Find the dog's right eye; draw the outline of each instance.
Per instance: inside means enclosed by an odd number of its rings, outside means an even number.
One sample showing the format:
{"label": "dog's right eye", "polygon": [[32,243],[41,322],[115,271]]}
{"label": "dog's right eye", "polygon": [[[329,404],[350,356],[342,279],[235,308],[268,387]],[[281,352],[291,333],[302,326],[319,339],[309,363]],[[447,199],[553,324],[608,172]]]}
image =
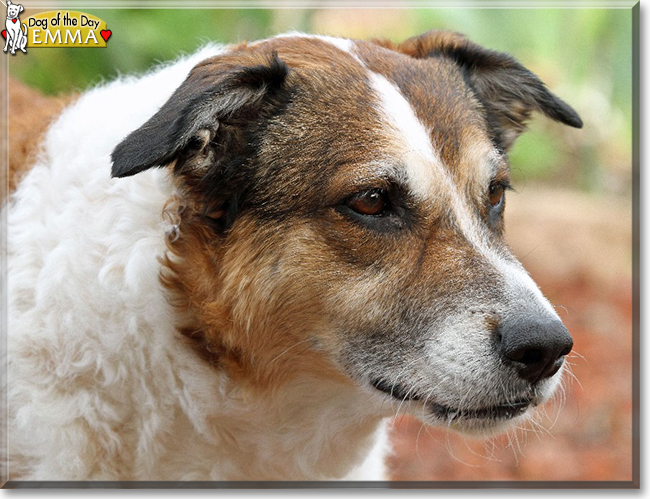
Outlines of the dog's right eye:
{"label": "dog's right eye", "polygon": [[380,216],[385,212],[388,206],[388,201],[386,193],[383,189],[373,189],[359,194],[350,199],[347,204],[354,211],[362,215],[373,216]]}

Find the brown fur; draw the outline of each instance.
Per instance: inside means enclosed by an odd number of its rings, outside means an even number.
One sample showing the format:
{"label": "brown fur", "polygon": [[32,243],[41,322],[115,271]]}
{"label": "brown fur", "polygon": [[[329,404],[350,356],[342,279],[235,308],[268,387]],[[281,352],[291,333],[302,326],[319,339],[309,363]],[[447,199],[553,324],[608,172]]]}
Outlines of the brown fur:
{"label": "brown fur", "polygon": [[38,152],[38,145],[47,129],[65,107],[73,100],[74,96],[56,97],[48,97],[11,78],[8,85],[9,101],[8,110],[9,178],[9,192],[13,192],[22,177],[32,165]]}
{"label": "brown fur", "polygon": [[[454,34],[428,34],[399,46],[356,42],[354,57],[319,38],[281,38],[237,48],[199,64],[156,115],[117,146],[113,154],[113,175],[122,178],[161,164],[172,165],[178,193],[165,212],[175,227],[168,240],[169,254],[163,263],[162,280],[183,318],[178,327],[208,361],[247,387],[267,391],[296,376],[307,375],[349,383],[354,380],[344,374],[350,364],[398,370],[406,360],[426,349],[419,327],[423,316],[430,320],[431,302],[441,318],[457,313],[458,296],[469,295],[478,303],[505,301],[501,275],[460,233],[441,191],[431,200],[417,200],[408,192],[398,193],[404,208],[400,230],[371,229],[342,212],[349,198],[367,189],[394,189],[396,180],[378,176],[377,162],[405,168],[386,128],[368,77],[372,70],[397,86],[431,136],[431,142],[458,188],[491,230],[491,247],[511,260],[503,239],[503,218],[489,211],[489,182],[507,183],[508,168],[500,154],[490,169],[482,166],[491,152],[506,148],[523,123],[508,124],[514,115],[540,108],[566,122],[578,115],[560,108],[565,104],[546,92],[538,79],[515,81],[527,76],[509,57],[483,50]],[[522,90],[521,101],[507,93],[510,84],[517,88],[531,84],[530,95]],[[476,310],[490,324],[498,319],[490,307]],[[505,94],[490,95],[504,79]],[[475,67],[465,63],[473,58],[481,62]],[[386,348],[386,344],[400,344],[399,350]]]}
{"label": "brown fur", "polygon": [[[321,352],[340,348],[328,322],[333,308],[349,322],[347,329],[356,329],[354,316],[345,317],[336,290],[345,289],[350,279],[361,279],[375,267],[390,267],[395,286],[389,302],[407,299],[426,301],[426,295],[418,299],[418,289],[431,285],[432,269],[461,266],[466,274],[478,274],[476,259],[462,250],[467,246],[456,239],[451,226],[435,242],[426,237],[432,225],[440,224],[446,215],[436,207],[422,217],[423,230],[391,242],[370,237],[367,232],[328,210],[312,226],[299,219],[311,209],[306,199],[333,205],[367,186],[377,186],[379,181],[368,164],[383,154],[390,161],[390,143],[365,125],[382,119],[375,114],[362,69],[356,61],[331,45],[313,39],[277,40],[251,48],[249,52],[214,58],[196,67],[190,80],[201,82],[228,74],[235,65],[264,63],[272,51],[292,68],[289,83],[299,81],[303,100],[293,101],[293,110],[267,129],[268,139],[258,153],[255,176],[260,179],[261,190],[256,192],[256,204],[266,205],[266,212],[280,210],[282,228],[265,229],[252,213],[239,219],[226,238],[206,224],[205,212],[218,219],[227,211],[211,205],[207,212],[203,181],[204,170],[195,162],[204,160],[203,154],[177,166],[180,201],[171,202],[172,218],[178,221],[179,231],[169,239],[170,254],[164,264],[163,280],[187,321],[179,327],[206,359],[240,381],[265,391],[302,372],[349,382]],[[478,105],[467,107],[465,94],[443,93],[435,105],[426,104],[427,94],[414,83],[436,78],[451,86],[462,87],[462,79],[451,61],[428,65],[401,54],[387,51],[376,57],[362,49],[358,52],[371,69],[396,81],[404,93],[427,111],[418,117],[444,135],[436,138],[452,171],[465,183],[470,170],[462,172],[461,146],[471,135],[481,135],[487,143],[486,124],[481,120]],[[350,297],[351,307],[371,298],[361,295]],[[449,293],[454,293],[457,283],[440,284]],[[390,309],[386,296],[378,302],[378,309]],[[448,245],[457,248],[453,257],[441,250]],[[279,154],[282,158],[282,169],[272,168]],[[484,193],[482,184],[473,195],[481,200]],[[278,198],[286,201],[282,207],[273,204]],[[317,340],[303,341],[317,332]],[[218,128],[231,127],[226,119]],[[285,204],[295,198],[297,205]],[[365,139],[359,143],[360,129]],[[463,261],[471,261],[472,270]]]}
{"label": "brown fur", "polygon": [[[313,343],[303,343],[306,333],[320,330],[319,318],[325,315],[317,295],[319,291],[292,280],[281,282],[273,275],[277,254],[271,247],[282,248],[282,242],[268,240],[269,235],[260,230],[254,220],[243,220],[238,224],[237,237],[229,244],[215,244],[214,233],[205,229],[204,221],[189,212],[184,217],[180,236],[174,241],[168,240],[170,252],[164,262],[162,281],[175,299],[175,305],[187,321],[179,325],[181,332],[193,341],[198,351],[217,368],[225,371],[244,386],[266,392],[299,373],[309,372],[314,376],[349,383],[328,361],[313,351]],[[317,255],[304,255],[312,258],[317,259]]]}
{"label": "brown fur", "polygon": [[[463,156],[466,152],[465,145],[470,144],[472,149],[478,147],[481,143],[489,145],[488,125],[483,114],[483,106],[465,83],[459,66],[448,58],[415,59],[399,46],[399,51],[388,50],[379,52],[373,44],[360,42],[357,47],[361,57],[371,70],[384,76],[395,83],[408,101],[412,103],[413,108],[419,120],[431,130],[434,147],[439,153],[442,160],[460,185],[467,185],[469,176],[476,171],[475,164],[466,164]],[[429,82],[426,86],[421,82]]]}
{"label": "brown fur", "polygon": [[[323,279],[319,287],[311,280],[293,278],[299,269],[286,270],[290,273],[284,281],[278,268],[285,259],[295,261],[295,253],[300,253],[300,267],[310,274],[322,264],[323,255],[314,247],[286,246],[287,234],[270,233],[260,228],[254,219],[239,220],[227,243],[206,226],[206,220],[201,215],[205,202],[197,186],[201,181],[190,169],[179,178],[185,206],[174,216],[181,221],[179,238],[169,242],[171,254],[165,263],[163,282],[172,293],[188,321],[181,328],[211,362],[241,381],[265,391],[302,372],[350,383],[330,361],[315,351],[313,342],[302,342],[308,333],[327,330],[324,320],[328,314],[322,297],[330,283]],[[259,194],[263,198],[291,198],[291,190],[322,186],[322,165],[346,164],[361,166],[380,145],[368,140],[360,147],[354,147],[359,129],[363,128],[370,108],[362,72],[351,56],[346,56],[334,47],[315,40],[303,39],[289,45],[280,40],[274,40],[262,47],[254,47],[248,52],[207,61],[196,68],[196,74],[226,74],[231,60],[236,65],[267,62],[269,53],[274,51],[293,68],[292,78],[315,98],[304,104],[305,110],[298,109],[294,115],[298,120],[313,115],[317,120],[294,124],[286,117],[275,137],[276,141],[264,150],[258,177],[282,175],[275,181],[266,183],[274,189]],[[295,170],[288,168],[278,173],[266,170],[279,149],[283,151],[285,165],[295,164]],[[343,115],[339,112],[341,87],[330,84],[342,77],[351,107]],[[340,189],[330,190],[333,201],[342,195]],[[337,136],[328,133],[332,122],[337,124]],[[328,194],[322,190],[313,192],[314,198]],[[356,188],[347,182],[345,188],[352,194]],[[326,335],[318,340],[332,343],[333,338]],[[306,206],[284,207],[305,211]],[[346,178],[342,171],[340,176],[330,175],[334,179]],[[308,56],[318,50],[319,59]],[[313,132],[304,135],[302,126]],[[295,231],[308,230],[297,225]]]}

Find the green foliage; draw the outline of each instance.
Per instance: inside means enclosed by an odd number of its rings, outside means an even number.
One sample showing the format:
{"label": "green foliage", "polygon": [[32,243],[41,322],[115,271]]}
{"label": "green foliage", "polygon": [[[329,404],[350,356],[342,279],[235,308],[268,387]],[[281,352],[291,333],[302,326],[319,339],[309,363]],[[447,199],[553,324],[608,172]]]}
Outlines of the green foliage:
{"label": "green foliage", "polygon": [[631,9],[398,9],[390,11],[378,9],[309,10],[269,9],[148,9],[90,9],[86,11],[106,21],[113,33],[105,49],[73,48],[69,49],[49,48],[30,49],[29,55],[10,57],[10,71],[13,76],[50,94],[78,91],[123,73],[141,72],[155,64],[192,51],[209,41],[224,43],[261,39],[291,29],[357,37],[385,37],[397,41],[433,28],[463,32],[476,42],[493,49],[510,52],[545,81],[551,89],[577,109],[585,122],[584,130],[573,130],[536,116],[531,131],[520,138],[510,154],[515,181],[533,179],[586,189],[629,194],[631,163]]}
{"label": "green foliage", "polygon": [[65,93],[80,90],[120,74],[144,71],[153,64],[173,59],[184,53],[189,53],[210,41],[224,43],[247,39],[254,40],[265,36],[272,14],[270,10],[127,9],[117,10],[89,9],[85,11],[103,19],[112,33],[105,49],[72,48],[55,48],[31,49],[28,57],[12,60],[12,73],[25,82],[40,89],[49,94]]}

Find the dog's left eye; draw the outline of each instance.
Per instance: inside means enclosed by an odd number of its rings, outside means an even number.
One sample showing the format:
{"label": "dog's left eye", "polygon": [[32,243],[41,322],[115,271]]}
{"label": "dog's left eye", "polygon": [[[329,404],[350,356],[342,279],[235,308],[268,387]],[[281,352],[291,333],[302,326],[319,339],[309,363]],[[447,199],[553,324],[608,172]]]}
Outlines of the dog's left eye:
{"label": "dog's left eye", "polygon": [[511,187],[507,184],[495,182],[490,185],[489,190],[489,201],[491,209],[496,210],[500,210],[504,204],[505,196],[505,191]]}
{"label": "dog's left eye", "polygon": [[490,205],[495,208],[502,204],[504,199],[505,187],[499,184],[494,184],[490,186],[489,198],[490,200]]}

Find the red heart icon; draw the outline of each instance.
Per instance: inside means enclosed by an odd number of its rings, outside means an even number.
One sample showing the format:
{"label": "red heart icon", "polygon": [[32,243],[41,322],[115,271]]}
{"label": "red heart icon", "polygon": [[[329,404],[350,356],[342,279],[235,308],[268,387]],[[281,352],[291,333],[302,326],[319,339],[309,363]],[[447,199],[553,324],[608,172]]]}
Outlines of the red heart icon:
{"label": "red heart icon", "polygon": [[6,30],[2,30],[2,33],[1,31],[3,38],[7,39],[5,38],[7,38],[7,34]]}
{"label": "red heart icon", "polygon": [[12,22],[15,24],[17,21],[17,19],[13,19]]}
{"label": "red heart icon", "polygon": [[111,30],[102,30],[101,29],[100,34],[105,41],[106,42],[110,37],[112,33]]}

